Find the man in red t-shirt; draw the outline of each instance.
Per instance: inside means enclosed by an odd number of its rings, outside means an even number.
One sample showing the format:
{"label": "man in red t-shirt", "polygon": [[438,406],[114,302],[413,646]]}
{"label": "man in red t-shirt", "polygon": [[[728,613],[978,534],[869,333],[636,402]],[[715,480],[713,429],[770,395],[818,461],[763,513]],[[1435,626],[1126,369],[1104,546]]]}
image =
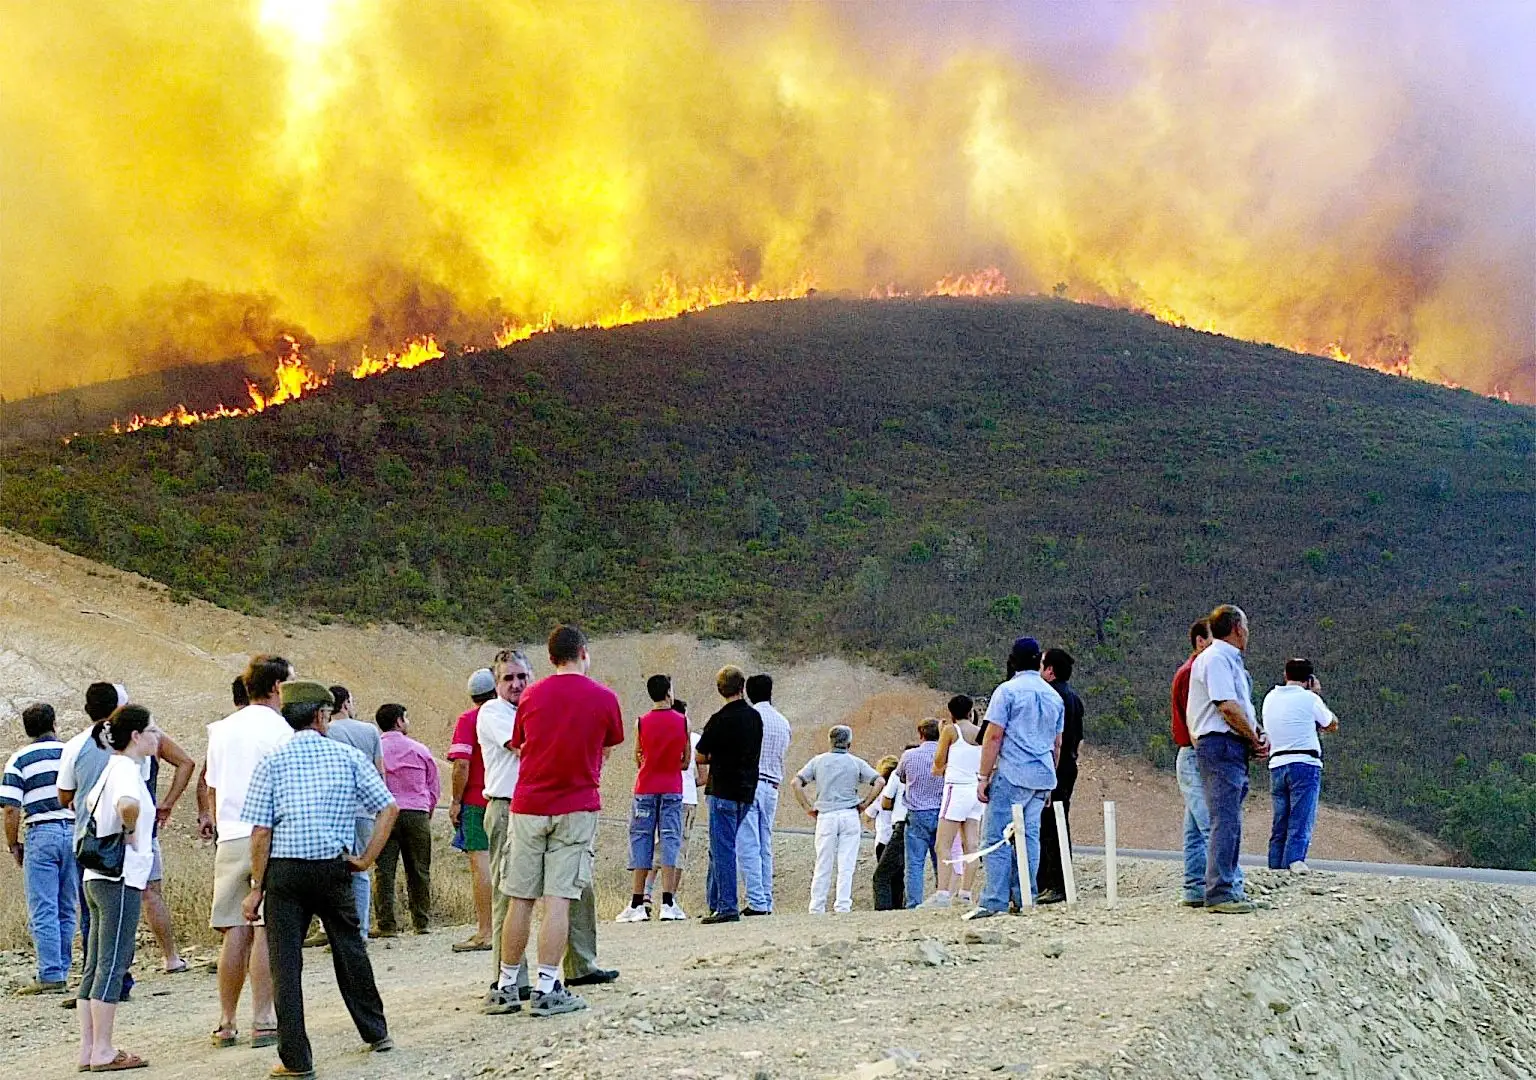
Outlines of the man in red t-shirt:
{"label": "man in red t-shirt", "polygon": [[630,868],[633,873],[631,904],[616,917],[618,922],[644,922],[649,918],[644,899],[646,879],[654,864],[656,837],[660,835],[662,904],[659,917],[663,921],[683,921],[687,917],[675,900],[683,834],[682,773],[691,758],[691,742],[685,717],[673,709],[670,676],[654,675],[647,680],[647,691],[653,703],[653,710],[637,720],[635,751],[637,770],[630,824]]}
{"label": "man in red t-shirt", "polygon": [[1173,678],[1171,689],[1171,728],[1173,741],[1177,749],[1176,773],[1186,809],[1183,844],[1185,868],[1182,904],[1188,907],[1204,907],[1207,843],[1210,831],[1210,818],[1198,769],[1197,758],[1187,722],[1187,708],[1192,667],[1195,659],[1211,642],[1208,619],[1202,618],[1192,624],[1189,631],[1191,652]]}
{"label": "man in red t-shirt", "polygon": [[474,899],[477,917],[477,931],[470,939],[451,946],[454,952],[488,951],[492,949],[492,898],[489,873],[488,838],[485,827],[486,798],[483,756],[477,736],[477,719],[480,706],[496,695],[496,679],[490,668],[481,668],[470,676],[467,688],[474,706],[456,720],[447,757],[452,764],[450,819],[455,828],[453,846],[467,854],[471,863]]}
{"label": "man in red t-shirt", "polygon": [[[555,674],[533,684],[522,694],[509,746],[520,752],[520,771],[510,807],[508,857],[501,884],[512,903],[503,929],[502,958],[522,956],[529,940],[534,905],[541,897],[545,903],[538,944],[538,978],[529,1007],[534,1016],[550,1016],[586,1008],[586,1002],[560,983],[560,963],[568,944],[570,903],[580,899],[592,881],[595,837],[601,805],[600,770],[612,747],[624,742],[623,720],[617,695],[586,675],[590,662],[585,636],[574,626],[559,626],[549,637],[548,652]],[[503,967],[501,979],[515,982],[516,970]]]}

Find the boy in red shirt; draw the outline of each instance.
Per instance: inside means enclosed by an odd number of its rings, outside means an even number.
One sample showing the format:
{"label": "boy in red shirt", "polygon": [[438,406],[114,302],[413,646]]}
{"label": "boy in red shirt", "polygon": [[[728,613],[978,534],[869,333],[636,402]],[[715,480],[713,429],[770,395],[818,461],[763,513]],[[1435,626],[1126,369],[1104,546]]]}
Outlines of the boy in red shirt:
{"label": "boy in red shirt", "polygon": [[[509,747],[520,752],[519,776],[510,804],[508,855],[500,886],[512,902],[503,928],[502,959],[524,956],[530,934],[534,904],[541,898],[546,901],[538,945],[538,979],[529,1010],[534,1016],[549,1016],[584,1009],[587,1003],[560,983],[560,963],[568,945],[570,905],[591,885],[599,811],[601,767],[611,748],[625,740],[619,700],[613,692],[585,675],[591,663],[584,635],[574,626],[560,626],[549,636],[548,651],[555,674],[531,685],[520,698]],[[502,964],[499,988],[515,986],[516,966]]]}
{"label": "boy in red shirt", "polygon": [[454,952],[488,951],[492,949],[491,927],[492,899],[489,875],[488,838],[485,826],[486,806],[484,764],[476,726],[480,706],[496,694],[496,676],[487,668],[480,668],[469,677],[468,689],[474,706],[457,719],[447,757],[452,766],[450,820],[455,829],[453,846],[467,854],[471,863],[474,898],[478,924],[475,936],[451,946]]}
{"label": "boy in red shirt", "polygon": [[686,718],[673,709],[670,676],[654,675],[647,680],[647,692],[655,707],[637,720],[635,755],[637,771],[630,825],[630,868],[633,874],[631,903],[615,920],[622,923],[647,921],[649,915],[643,902],[646,879],[653,866],[657,834],[661,839],[661,873],[662,903],[659,919],[663,921],[685,921],[686,915],[675,901],[683,832],[682,771],[687,768],[691,747]]}

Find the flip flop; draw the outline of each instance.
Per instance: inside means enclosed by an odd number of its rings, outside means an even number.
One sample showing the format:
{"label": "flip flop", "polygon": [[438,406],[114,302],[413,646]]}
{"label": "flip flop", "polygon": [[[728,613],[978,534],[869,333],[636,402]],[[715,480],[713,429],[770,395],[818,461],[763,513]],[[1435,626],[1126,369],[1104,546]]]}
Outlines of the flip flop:
{"label": "flip flop", "polygon": [[210,1036],[212,1045],[217,1048],[229,1048],[238,1044],[239,1034],[237,1029],[230,1027],[216,1029]]}
{"label": "flip flop", "polygon": [[90,1066],[90,1072],[94,1073],[133,1070],[147,1067],[149,1063],[144,1059],[120,1049],[110,1063]]}
{"label": "flip flop", "polygon": [[171,975],[187,972],[190,968],[189,963],[184,958],[179,961],[178,966],[164,969],[164,974]]}
{"label": "flip flop", "polygon": [[253,1029],[251,1047],[257,1049],[278,1045],[279,1038],[277,1028],[258,1028]]}

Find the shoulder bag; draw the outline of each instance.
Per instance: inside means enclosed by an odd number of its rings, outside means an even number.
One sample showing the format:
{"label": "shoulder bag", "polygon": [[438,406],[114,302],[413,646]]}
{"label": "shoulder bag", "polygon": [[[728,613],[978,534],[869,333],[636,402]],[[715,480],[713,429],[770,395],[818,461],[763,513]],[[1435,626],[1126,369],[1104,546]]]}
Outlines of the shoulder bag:
{"label": "shoulder bag", "polygon": [[84,869],[99,873],[108,878],[120,878],[124,873],[125,838],[122,830],[105,837],[98,837],[96,829],[96,809],[107,786],[103,779],[101,790],[91,808],[83,831],[76,840],[75,855],[77,863]]}

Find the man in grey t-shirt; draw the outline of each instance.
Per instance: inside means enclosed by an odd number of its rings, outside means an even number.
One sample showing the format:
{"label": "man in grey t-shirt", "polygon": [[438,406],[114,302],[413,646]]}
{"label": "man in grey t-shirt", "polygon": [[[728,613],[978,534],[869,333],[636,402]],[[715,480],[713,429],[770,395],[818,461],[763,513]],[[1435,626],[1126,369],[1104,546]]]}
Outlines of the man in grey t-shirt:
{"label": "man in grey t-shirt", "polygon": [[[329,688],[336,703],[334,712],[327,729],[327,737],[351,746],[359,751],[372,762],[382,778],[384,772],[380,731],[375,724],[355,718],[355,702],[347,688],[338,685]],[[365,941],[369,936],[371,912],[371,872],[353,873],[352,883],[362,935]],[[353,855],[361,855],[368,845],[373,831],[374,816],[358,810]],[[314,943],[323,943],[323,936],[317,934],[308,940]]]}
{"label": "man in grey t-shirt", "polygon": [[[881,777],[866,761],[849,753],[853,735],[851,728],[839,724],[829,730],[831,750],[811,759],[794,779],[793,790],[803,809],[816,820],[815,841],[816,859],[810,908],[810,914],[824,914],[836,862],[836,913],[846,913],[852,908],[852,881],[861,839],[861,813],[868,804],[878,797],[884,785]],[[808,783],[816,783],[817,796],[814,806],[808,800],[805,789]]]}

